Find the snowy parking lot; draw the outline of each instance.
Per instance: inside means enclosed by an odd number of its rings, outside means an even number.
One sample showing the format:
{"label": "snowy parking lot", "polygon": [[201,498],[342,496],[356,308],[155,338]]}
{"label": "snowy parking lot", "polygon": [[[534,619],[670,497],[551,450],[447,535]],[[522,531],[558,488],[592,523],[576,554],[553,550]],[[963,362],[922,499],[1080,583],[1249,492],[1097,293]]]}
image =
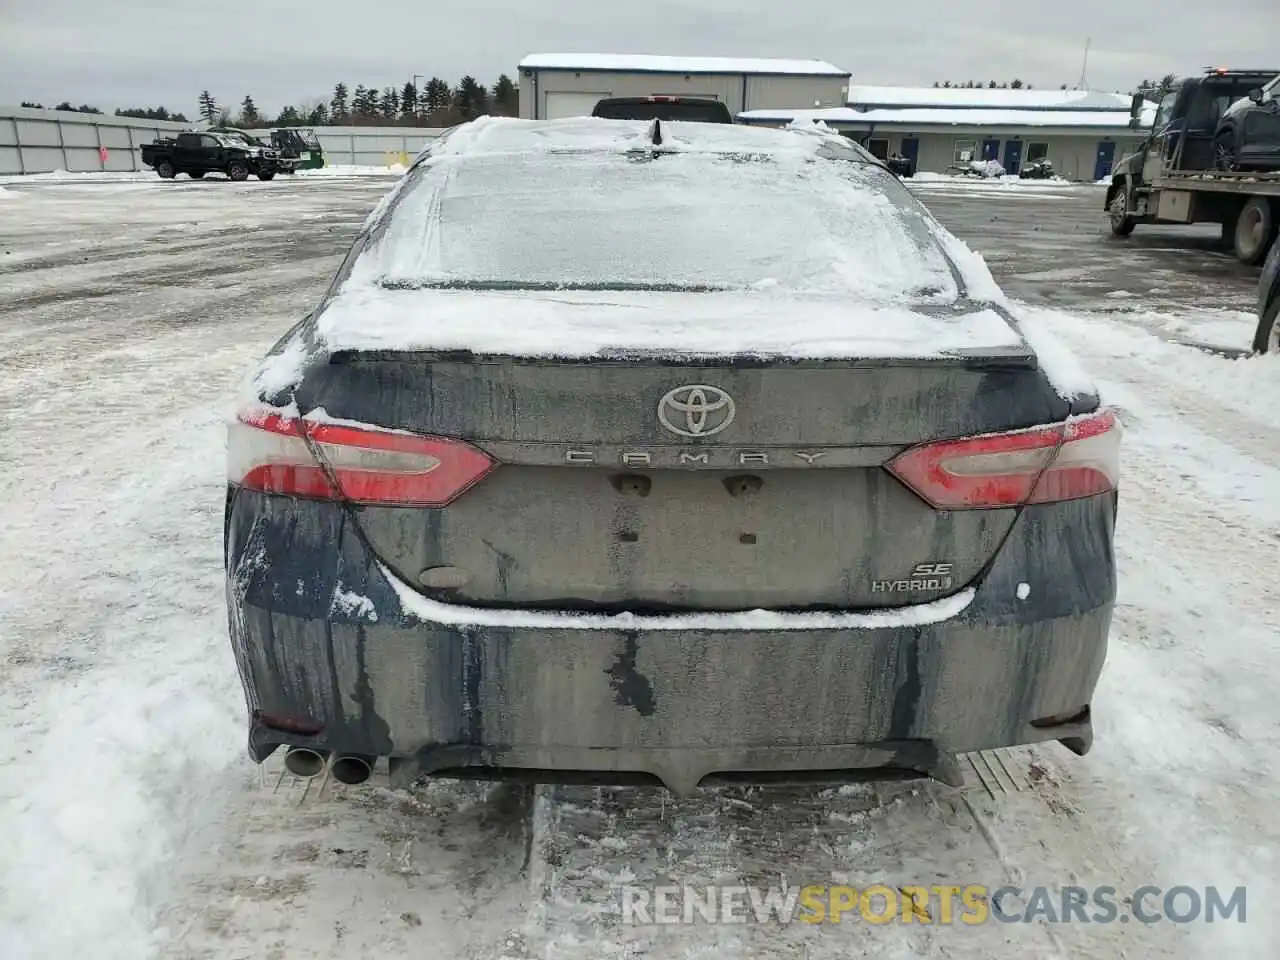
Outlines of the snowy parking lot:
{"label": "snowy parking lot", "polygon": [[[1268,957],[1279,932],[1270,903],[1280,891],[1280,714],[1274,705],[1280,670],[1280,357],[1248,357],[1257,271],[1239,266],[1207,230],[1141,228],[1126,242],[1107,238],[1100,188],[1051,183],[922,180],[910,186],[941,221],[986,257],[1002,286],[1082,358],[1126,423],[1117,544],[1121,580],[1109,656],[1094,707],[1096,743],[1084,759],[1054,744],[966,757],[967,789],[922,782],[820,788],[724,787],[679,802],[656,790],[440,784],[394,793],[378,778],[358,788],[284,778],[279,756],[259,771],[244,757],[244,705],[226,633],[221,562],[224,424],[232,397],[253,362],[317,301],[361,222],[393,179],[352,174],[245,183],[40,177],[0,183],[0,462],[10,493],[0,501],[0,730],[0,956],[32,959],[453,957],[491,960],[632,958],[1059,957]],[[1247,888],[1247,920],[1141,923],[1122,910],[1113,923],[865,923],[627,924],[619,914],[620,885],[788,884],[1115,888],[1119,902],[1144,887]]]}

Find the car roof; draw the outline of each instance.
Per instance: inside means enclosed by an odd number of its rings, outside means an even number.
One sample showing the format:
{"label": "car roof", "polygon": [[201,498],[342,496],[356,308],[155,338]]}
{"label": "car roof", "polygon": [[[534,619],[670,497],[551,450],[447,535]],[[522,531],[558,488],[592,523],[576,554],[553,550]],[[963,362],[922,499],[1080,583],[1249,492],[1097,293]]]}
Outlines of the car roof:
{"label": "car roof", "polygon": [[417,162],[448,156],[474,156],[555,152],[627,152],[642,149],[657,149],[672,152],[807,156],[883,165],[874,156],[852,140],[820,124],[804,121],[780,128],[731,124],[714,124],[686,121],[660,121],[661,145],[655,148],[653,134],[656,121],[583,117],[553,120],[532,120],[497,117],[486,117],[454,127],[442,135],[421,154]]}

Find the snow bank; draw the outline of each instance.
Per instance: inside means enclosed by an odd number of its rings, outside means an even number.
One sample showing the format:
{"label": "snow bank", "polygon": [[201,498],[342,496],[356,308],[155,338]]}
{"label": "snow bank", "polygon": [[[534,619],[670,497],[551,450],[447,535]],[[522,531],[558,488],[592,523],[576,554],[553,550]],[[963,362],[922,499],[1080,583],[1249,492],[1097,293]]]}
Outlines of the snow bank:
{"label": "snow bank", "polygon": [[664,615],[638,615],[634,614],[594,615],[586,613],[472,608],[430,600],[403,583],[387,568],[379,564],[382,573],[393,587],[405,611],[425,621],[458,626],[521,627],[547,629],[668,631],[673,630],[739,630],[762,631],[869,629],[921,626],[940,622],[956,617],[970,605],[975,595],[974,588],[969,588],[942,600],[902,608],[854,613],[784,613],[762,610],[733,613]]}
{"label": "snow bank", "polygon": [[346,165],[336,164],[314,169],[300,169],[293,175],[298,177],[323,179],[333,177],[372,176],[401,175],[408,169],[405,165],[398,163],[383,166],[375,165]]}
{"label": "snow bank", "polygon": [[[1028,326],[1053,330],[1057,337],[1089,360],[1091,368],[1102,362],[1114,370],[1112,381],[1136,379],[1140,371],[1153,380],[1175,382],[1179,391],[1192,391],[1202,404],[1210,400],[1225,410],[1273,430],[1276,410],[1280,408],[1280,355],[1227,357],[1190,348],[1184,343],[1169,341],[1166,324],[1178,325],[1175,316],[1160,314],[1125,316],[1123,322],[1113,315],[1092,313],[1072,313],[1036,307],[1018,306],[1026,335]],[[1150,318],[1157,318],[1163,326],[1146,330],[1134,324]],[[1245,313],[1236,313],[1238,336],[1246,334]],[[1182,318],[1190,330],[1195,328],[1198,318],[1191,316]],[[1176,394],[1171,394],[1166,401],[1176,407],[1182,402]],[[1216,322],[1230,323],[1231,312],[1223,312]],[[1247,349],[1250,343],[1235,343],[1237,349]],[[1036,335],[1034,328],[1028,339]]]}
{"label": "snow bank", "polygon": [[151,171],[105,171],[71,172],[63,170],[32,174],[16,174],[0,176],[0,184],[13,184],[50,181],[76,183],[111,182],[134,182],[156,180],[156,175]]}
{"label": "snow bank", "polygon": [[999,189],[1032,193],[1038,190],[1050,194],[1063,194],[1064,188],[1072,190],[1082,186],[1089,187],[1094,185],[1079,183],[1060,176],[1043,179],[1022,178],[1016,175],[1006,174],[998,176],[971,176],[960,174],[943,174],[928,172],[919,172],[905,182],[908,186],[921,185],[931,188],[944,187],[960,190],[986,190]]}
{"label": "snow bank", "polygon": [[1006,172],[1004,167],[997,160],[976,160],[969,163],[969,168],[975,173],[985,178],[996,178],[1003,177]]}

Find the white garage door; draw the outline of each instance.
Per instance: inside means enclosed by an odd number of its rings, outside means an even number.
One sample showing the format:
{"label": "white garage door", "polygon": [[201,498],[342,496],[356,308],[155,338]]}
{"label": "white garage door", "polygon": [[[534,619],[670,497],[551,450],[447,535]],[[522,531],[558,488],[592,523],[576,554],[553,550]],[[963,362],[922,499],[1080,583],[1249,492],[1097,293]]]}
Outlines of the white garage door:
{"label": "white garage door", "polygon": [[544,119],[557,119],[590,115],[595,105],[599,100],[611,96],[608,92],[591,93],[573,92],[546,92],[546,98]]}

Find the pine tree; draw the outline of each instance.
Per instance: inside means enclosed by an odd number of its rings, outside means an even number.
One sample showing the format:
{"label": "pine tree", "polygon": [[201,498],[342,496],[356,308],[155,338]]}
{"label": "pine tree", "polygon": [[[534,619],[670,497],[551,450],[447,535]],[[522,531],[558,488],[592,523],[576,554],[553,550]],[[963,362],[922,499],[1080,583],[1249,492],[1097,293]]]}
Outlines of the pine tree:
{"label": "pine tree", "polygon": [[22,108],[37,109],[43,109],[43,105],[37,102],[25,101],[21,103]]}
{"label": "pine tree", "polygon": [[366,88],[363,84],[358,84],[355,88],[352,94],[350,112],[350,119],[352,123],[358,123],[365,119],[366,115],[368,92]]}
{"label": "pine tree", "polygon": [[366,119],[367,122],[376,122],[379,116],[379,93],[376,87],[370,86],[365,88],[365,93],[362,106],[361,113]]}
{"label": "pine tree", "polygon": [[950,80],[943,82],[943,88],[948,89],[952,89],[952,84]]}
{"label": "pine tree", "polygon": [[330,123],[330,119],[328,111],[326,107],[323,103],[319,103],[309,112],[306,118],[306,122],[312,126],[322,126]]}
{"label": "pine tree", "polygon": [[1023,89],[1024,85],[1022,80],[1015,78],[1011,84],[1011,89]]}
{"label": "pine tree", "polygon": [[345,83],[339,82],[335,87],[333,96],[330,102],[329,114],[334,124],[341,125],[349,120],[348,89]]}
{"label": "pine tree", "polygon": [[203,90],[199,97],[199,108],[198,112],[201,118],[208,124],[212,126],[217,123],[219,116],[219,108],[216,100],[208,90]]}
{"label": "pine tree", "polygon": [[388,87],[383,90],[379,104],[379,110],[383,119],[393,123],[397,118],[400,111],[400,103],[399,94],[394,87]]}
{"label": "pine tree", "polygon": [[448,84],[440,78],[434,77],[428,83],[425,88],[426,110],[429,116],[434,116],[438,119],[447,112],[451,104],[452,93]]}
{"label": "pine tree", "polygon": [[246,95],[242,102],[239,123],[242,128],[249,129],[255,129],[261,124],[261,117],[255,104],[251,96]]}
{"label": "pine tree", "polygon": [[296,126],[302,124],[302,119],[297,109],[291,105],[287,105],[281,111],[277,117],[274,126]]}
{"label": "pine tree", "polygon": [[991,79],[988,84],[988,89],[997,89],[998,87],[997,81]]}
{"label": "pine tree", "polygon": [[517,116],[519,112],[519,89],[507,74],[501,74],[494,85],[492,99],[492,108],[496,114],[506,116]]}
{"label": "pine tree", "polygon": [[484,87],[477,82],[474,77],[468,75],[463,77],[454,93],[454,105],[464,120],[471,120],[488,113],[488,94]]}
{"label": "pine tree", "polygon": [[417,90],[412,81],[405,84],[401,92],[400,100],[401,114],[402,121],[406,123],[413,123],[417,122],[418,106]]}

